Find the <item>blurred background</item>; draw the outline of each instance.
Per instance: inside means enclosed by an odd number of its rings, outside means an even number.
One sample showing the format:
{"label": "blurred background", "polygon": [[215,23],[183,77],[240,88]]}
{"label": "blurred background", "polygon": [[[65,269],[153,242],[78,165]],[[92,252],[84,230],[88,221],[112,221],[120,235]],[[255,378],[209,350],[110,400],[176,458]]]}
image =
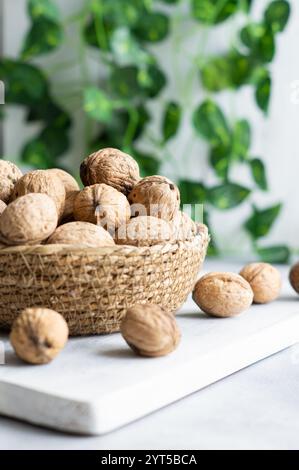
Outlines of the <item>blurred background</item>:
{"label": "blurred background", "polygon": [[161,173],[178,182],[184,203],[205,203],[205,217],[213,236],[209,255],[286,262],[298,252],[297,235],[299,224],[297,217],[298,171],[297,141],[299,116],[299,60],[297,50],[299,35],[299,6],[297,1],[239,0],[1,0],[1,42],[0,79],[5,83],[6,103],[0,106],[1,118],[1,147],[2,157],[16,162],[25,169],[35,168],[62,167],[77,176],[80,161],[93,150],[108,146],[121,148],[137,158],[144,175]]}

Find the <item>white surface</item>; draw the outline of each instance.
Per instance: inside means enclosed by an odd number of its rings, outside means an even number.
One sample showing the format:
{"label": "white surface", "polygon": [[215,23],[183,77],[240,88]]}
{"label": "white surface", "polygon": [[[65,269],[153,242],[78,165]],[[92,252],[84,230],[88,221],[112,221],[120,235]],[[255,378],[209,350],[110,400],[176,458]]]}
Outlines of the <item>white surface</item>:
{"label": "white surface", "polygon": [[198,313],[190,313],[192,304],[186,306],[178,317],[183,335],[182,345],[175,353],[165,358],[153,359],[136,358],[123,341],[120,335],[74,339],[70,341],[65,351],[50,365],[39,367],[25,366],[19,362],[11,351],[6,351],[6,365],[0,367],[0,410],[8,415],[15,416],[38,423],[75,432],[94,433],[104,433],[176,400],[287,346],[299,341],[299,308],[290,289],[287,285],[280,300],[267,306],[256,306],[240,317],[226,320],[212,319]]}

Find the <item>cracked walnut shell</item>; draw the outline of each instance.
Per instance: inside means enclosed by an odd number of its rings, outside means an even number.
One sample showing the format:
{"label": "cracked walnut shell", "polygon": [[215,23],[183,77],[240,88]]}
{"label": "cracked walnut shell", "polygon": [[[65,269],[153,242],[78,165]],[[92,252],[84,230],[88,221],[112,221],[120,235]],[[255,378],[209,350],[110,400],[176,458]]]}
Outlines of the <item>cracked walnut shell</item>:
{"label": "cracked walnut shell", "polygon": [[56,228],[58,221],[57,210],[54,202],[47,194],[31,193],[17,199],[13,202],[9,204],[3,213],[0,218],[0,241],[8,245],[32,245],[39,244],[50,236]]}
{"label": "cracked walnut shell", "polygon": [[250,285],[253,291],[254,295],[253,299],[254,303],[264,304],[275,300],[279,295],[281,289],[282,283],[281,276],[279,272],[275,267],[270,264],[266,263],[252,263],[247,265],[241,270],[240,274]]}
{"label": "cracked walnut shell", "polygon": [[137,162],[129,155],[117,149],[111,148],[104,148],[92,154],[83,161],[80,167],[80,174],[82,182],[86,186],[101,183],[109,185],[126,195],[130,192],[133,187],[140,179],[139,172],[139,168]]}
{"label": "cracked walnut shell", "polygon": [[219,317],[229,317],[237,315],[249,308],[253,300],[253,292],[248,282],[239,275],[227,272],[214,272],[206,275],[199,279],[195,285],[193,292],[193,299],[200,308],[206,313],[212,316]]}
{"label": "cracked walnut shell", "polygon": [[86,222],[69,222],[57,228],[53,235],[48,239],[47,244],[77,245],[84,247],[106,247],[115,245],[114,241],[110,234],[106,230],[99,226]]}
{"label": "cracked walnut shell", "polygon": [[130,218],[130,206],[128,200],[123,194],[112,187],[105,184],[96,184],[94,185],[88,186],[77,194],[74,201],[74,218],[79,221],[84,221],[99,225],[100,225],[114,235],[116,230],[119,226],[128,222]]}
{"label": "cracked walnut shell", "polygon": [[142,356],[153,357],[157,357],[167,355],[176,349],[180,341],[181,335],[175,318],[173,314],[162,309],[159,305],[144,304],[142,305],[136,305],[128,309],[126,315],[122,321],[120,329],[123,337],[133,351]]}
{"label": "cracked walnut shell", "polygon": [[66,322],[60,314],[52,310],[45,308],[27,308],[17,317],[13,324],[10,336],[10,341],[18,357],[24,361],[33,364],[44,364],[48,363],[56,357],[66,344],[68,337],[68,327]]}
{"label": "cracked walnut shell", "polygon": [[64,210],[66,193],[65,190],[64,185],[61,180],[57,175],[46,170],[36,170],[26,174],[21,178],[17,182],[14,188],[12,195],[12,200],[14,200],[21,196],[31,193],[39,193],[46,194],[53,199],[56,205],[57,211],[60,218],[63,214]]}
{"label": "cracked walnut shell", "polygon": [[0,160],[0,198],[3,202],[8,203],[12,194],[15,185],[18,180],[23,176],[21,171],[14,163],[4,160]]}
{"label": "cracked walnut shell", "polygon": [[147,216],[138,216],[130,220],[128,224],[125,224],[119,227],[116,236],[116,243],[122,245],[149,246],[166,243],[172,240],[173,233],[170,224],[164,220],[155,217]]}
{"label": "cracked walnut shell", "polygon": [[180,202],[180,194],[176,185],[166,177],[156,175],[154,176],[145,177],[136,184],[128,196],[129,201],[132,205],[132,216],[143,215],[153,216],[164,219],[171,222],[179,210]]}

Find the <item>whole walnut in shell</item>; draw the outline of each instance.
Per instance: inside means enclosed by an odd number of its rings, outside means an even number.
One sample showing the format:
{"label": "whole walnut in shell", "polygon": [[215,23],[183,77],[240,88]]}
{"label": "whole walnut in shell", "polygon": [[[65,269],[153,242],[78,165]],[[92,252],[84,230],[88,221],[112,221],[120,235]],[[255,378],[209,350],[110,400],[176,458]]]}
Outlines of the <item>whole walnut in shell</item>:
{"label": "whole walnut in shell", "polygon": [[240,274],[250,285],[253,291],[254,295],[253,302],[261,304],[267,303],[273,301],[278,297],[281,290],[282,282],[281,276],[279,272],[275,267],[270,264],[266,263],[252,263],[247,265],[241,270]]}
{"label": "whole walnut in shell", "polygon": [[196,236],[198,229],[196,223],[185,213],[179,210],[171,222],[171,225],[173,229],[173,235],[175,240],[179,241],[192,240]]}
{"label": "whole walnut in shell", "polygon": [[74,204],[76,196],[81,192],[76,190],[76,191],[69,192],[67,196],[66,197],[64,211],[61,221],[61,225],[63,223],[71,222],[75,220],[74,215]]}
{"label": "whole walnut in shell", "polygon": [[297,263],[292,266],[292,267],[289,274],[289,279],[292,286],[294,290],[298,293],[299,293],[299,263]]}
{"label": "whole walnut in shell", "polygon": [[61,169],[56,169],[51,169],[46,171],[50,173],[54,174],[59,177],[64,186],[65,190],[65,205],[63,214],[62,219],[64,220],[72,218],[73,214],[73,207],[74,197],[76,193],[80,191],[79,185],[73,176]]}
{"label": "whole walnut in shell", "polygon": [[193,292],[193,299],[200,308],[206,313],[212,316],[219,317],[229,317],[237,315],[246,310],[251,306],[253,299],[253,292],[248,282],[240,276],[234,273],[218,272],[214,272],[206,275],[199,279],[195,285]]}
{"label": "whole walnut in shell", "polygon": [[17,182],[14,188],[12,195],[12,200],[14,200],[21,196],[31,193],[41,193],[46,194],[53,199],[56,205],[57,211],[60,218],[63,215],[65,203],[65,199],[66,195],[64,185],[61,180],[56,174],[48,172],[47,170],[36,170],[22,176]]}
{"label": "whole walnut in shell", "polygon": [[107,231],[101,227],[87,222],[69,222],[57,228],[53,235],[48,239],[47,244],[77,245],[81,245],[83,247],[105,247],[112,246],[115,244],[113,239]]}
{"label": "whole walnut in shell", "polygon": [[66,322],[60,314],[52,310],[45,308],[27,308],[17,317],[13,324],[10,339],[12,345],[18,357],[27,362],[33,364],[45,364],[54,359],[65,345],[68,338],[68,327]]}
{"label": "whole walnut in shell", "polygon": [[116,230],[119,226],[128,222],[130,218],[130,206],[127,199],[123,194],[112,187],[105,184],[94,184],[96,185],[87,186],[85,189],[78,193],[74,201],[74,216],[77,221],[85,221],[103,226],[107,230],[114,235]]}
{"label": "whole walnut in shell", "polygon": [[116,240],[117,244],[125,245],[144,246],[150,246],[168,242],[172,240],[173,233],[172,232],[172,228],[169,223],[164,220],[155,217],[147,216],[140,216],[131,219],[128,224],[125,224],[119,227],[116,236]]}
{"label": "whole walnut in shell", "polygon": [[147,215],[161,218],[171,222],[178,212],[180,204],[180,194],[176,185],[171,181],[165,177],[157,175],[144,178],[137,183],[129,194],[128,197],[129,201],[132,205],[132,216]]}
{"label": "whole walnut in shell", "polygon": [[104,148],[92,154],[83,161],[80,168],[80,173],[81,179],[84,185],[87,186],[99,183],[104,183],[127,195],[140,178],[139,173],[139,168],[137,162],[129,155],[117,149],[111,148]]}
{"label": "whole walnut in shell", "polygon": [[0,198],[3,202],[8,203],[12,194],[15,185],[18,180],[22,177],[22,173],[20,169],[13,163],[8,161],[0,160]]}
{"label": "whole walnut in shell", "polygon": [[153,357],[164,356],[176,349],[180,341],[181,335],[175,318],[172,313],[167,312],[157,305],[146,304],[144,305],[136,305],[128,309],[126,315],[122,321],[120,329],[122,335],[133,351],[142,356]]}
{"label": "whole walnut in shell", "polygon": [[9,204],[0,217],[0,241],[8,245],[31,245],[38,244],[45,240],[55,231],[58,221],[57,210],[54,201],[47,194],[31,193],[21,197]]}
{"label": "whole walnut in shell", "polygon": [[2,213],[3,213],[7,206],[1,199],[0,202],[0,217]]}

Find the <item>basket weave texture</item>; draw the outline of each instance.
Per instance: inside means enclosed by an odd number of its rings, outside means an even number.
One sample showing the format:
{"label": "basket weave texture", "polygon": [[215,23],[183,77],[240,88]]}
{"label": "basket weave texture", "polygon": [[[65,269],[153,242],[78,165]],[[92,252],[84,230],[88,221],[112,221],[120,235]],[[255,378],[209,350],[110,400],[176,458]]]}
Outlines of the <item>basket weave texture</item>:
{"label": "basket weave texture", "polygon": [[204,231],[190,241],[147,247],[120,246],[92,249],[75,246],[49,245],[30,247],[14,247],[0,250],[0,329],[10,329],[14,320],[24,308],[38,306],[51,308],[62,314],[68,323],[71,335],[79,335],[109,333],[119,331],[120,323],[128,307],[138,303],[156,303],[170,311],[175,311],[181,306],[192,289],[199,270],[204,260],[209,240],[208,231]]}

